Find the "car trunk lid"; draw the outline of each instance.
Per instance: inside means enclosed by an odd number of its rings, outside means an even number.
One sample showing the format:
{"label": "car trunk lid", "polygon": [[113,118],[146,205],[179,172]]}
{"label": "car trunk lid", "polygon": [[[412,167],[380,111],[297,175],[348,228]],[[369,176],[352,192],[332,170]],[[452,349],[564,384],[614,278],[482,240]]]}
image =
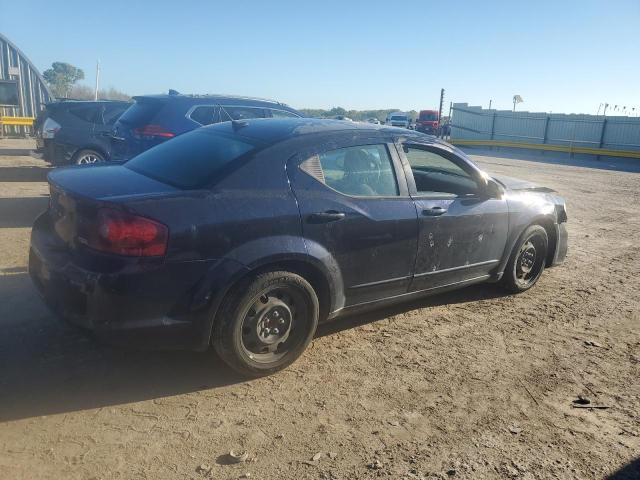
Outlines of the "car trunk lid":
{"label": "car trunk lid", "polygon": [[93,225],[99,209],[106,206],[122,203],[122,200],[151,196],[171,194],[179,189],[152,179],[119,165],[107,165],[105,166],[88,166],[74,167],[55,170],[48,175],[50,190],[49,214],[56,234],[69,248],[76,248],[84,230]]}

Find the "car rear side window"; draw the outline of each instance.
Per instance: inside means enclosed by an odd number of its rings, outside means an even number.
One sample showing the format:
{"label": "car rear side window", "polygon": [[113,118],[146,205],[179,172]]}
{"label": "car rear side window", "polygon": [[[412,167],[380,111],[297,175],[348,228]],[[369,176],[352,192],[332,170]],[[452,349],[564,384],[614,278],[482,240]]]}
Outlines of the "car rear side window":
{"label": "car rear side window", "polygon": [[250,119],[259,118],[265,118],[265,112],[263,108],[252,107],[234,106],[222,106],[224,112],[225,110],[230,117],[234,120]]}
{"label": "car rear side window", "polygon": [[103,123],[106,125],[113,125],[128,107],[127,105],[108,105],[104,108],[103,117]]}
{"label": "car rear side window", "polygon": [[386,146],[382,145],[365,145],[349,147],[325,152],[306,161],[301,165],[302,169],[333,189],[341,193],[352,196],[399,196],[399,191],[391,159]]}
{"label": "car rear side window", "polygon": [[202,125],[209,125],[217,122],[216,115],[216,106],[198,106],[193,109],[189,115],[189,118]]}
{"label": "car rear side window", "polygon": [[211,184],[217,176],[221,175],[230,167],[232,162],[256,149],[257,145],[253,144],[249,139],[229,137],[213,133],[205,129],[201,129],[184,134],[144,152],[125,163],[126,167],[136,172],[170,185],[185,189],[191,189],[202,188]]}
{"label": "car rear side window", "polygon": [[94,123],[97,121],[98,113],[101,110],[102,106],[96,105],[82,105],[84,106],[72,107],[69,109],[69,113],[77,118],[90,123]]}

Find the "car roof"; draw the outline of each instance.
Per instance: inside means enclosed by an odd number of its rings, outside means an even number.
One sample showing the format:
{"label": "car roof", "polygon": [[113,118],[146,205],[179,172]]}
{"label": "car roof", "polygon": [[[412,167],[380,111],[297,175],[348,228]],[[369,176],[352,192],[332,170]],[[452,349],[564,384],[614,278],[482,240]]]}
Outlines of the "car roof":
{"label": "car roof", "polygon": [[341,120],[308,118],[276,118],[272,119],[249,119],[237,121],[219,123],[200,128],[200,130],[246,137],[267,144],[274,144],[295,137],[314,135],[318,134],[359,133],[364,134],[368,133],[409,138],[414,138],[423,143],[444,143],[435,137],[405,129],[374,124],[366,122],[354,122]]}
{"label": "car roof", "polygon": [[192,94],[173,94],[159,94],[134,96],[133,100],[148,99],[154,99],[166,101],[176,101],[192,105],[203,104],[215,104],[241,106],[252,106],[279,107],[294,110],[286,104],[275,100],[253,97],[233,95],[213,94],[200,95]]}

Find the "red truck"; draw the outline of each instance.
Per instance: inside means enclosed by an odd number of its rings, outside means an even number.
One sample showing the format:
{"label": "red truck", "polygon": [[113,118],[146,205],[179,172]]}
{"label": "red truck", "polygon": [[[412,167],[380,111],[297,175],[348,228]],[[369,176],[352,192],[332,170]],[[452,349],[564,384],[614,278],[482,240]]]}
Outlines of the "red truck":
{"label": "red truck", "polygon": [[439,116],[438,111],[434,110],[421,110],[417,119],[415,129],[418,131],[429,134],[435,134],[438,132],[439,122]]}

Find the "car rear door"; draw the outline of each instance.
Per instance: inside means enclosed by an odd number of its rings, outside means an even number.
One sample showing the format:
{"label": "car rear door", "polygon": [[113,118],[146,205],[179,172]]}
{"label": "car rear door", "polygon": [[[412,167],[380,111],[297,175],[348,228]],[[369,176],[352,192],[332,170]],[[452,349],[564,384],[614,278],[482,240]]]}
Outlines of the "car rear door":
{"label": "car rear door", "polygon": [[353,135],[350,140],[342,142],[333,139],[332,144],[297,155],[289,161],[287,169],[300,209],[303,232],[308,249],[319,255],[328,254],[337,262],[342,278],[346,306],[370,302],[382,298],[406,293],[412,277],[416,254],[418,229],[416,208],[408,193],[406,181],[393,143],[380,138],[353,140]]}
{"label": "car rear door", "polygon": [[111,135],[114,124],[130,105],[125,103],[106,103],[101,105],[95,122],[93,128],[92,137],[96,145],[99,145],[102,150],[109,159],[111,152]]}
{"label": "car rear door", "polygon": [[485,183],[480,172],[444,145],[424,145],[405,142],[398,145],[401,157],[406,166],[408,185],[415,202],[419,219],[419,243],[414,278],[410,287],[411,292],[484,279],[493,272],[504,254],[508,231],[508,209],[505,197],[493,198],[486,193]]}

